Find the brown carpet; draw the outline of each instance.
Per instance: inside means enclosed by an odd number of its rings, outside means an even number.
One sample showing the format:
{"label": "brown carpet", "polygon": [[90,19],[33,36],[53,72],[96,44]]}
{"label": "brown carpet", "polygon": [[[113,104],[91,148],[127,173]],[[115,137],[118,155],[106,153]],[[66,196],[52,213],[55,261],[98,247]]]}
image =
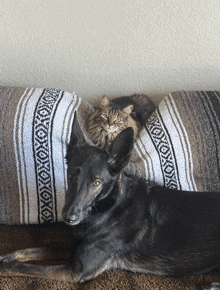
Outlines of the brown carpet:
{"label": "brown carpet", "polygon": [[[92,290],[111,289],[117,290],[130,289],[135,290],[140,289],[165,290],[190,289],[188,290],[201,289],[201,285],[207,284],[213,281],[217,281],[220,282],[220,276],[206,276],[188,277],[180,279],[155,277],[151,277],[141,274],[134,274],[129,272],[115,271],[111,271],[103,274],[90,282],[80,285],[37,278],[23,277],[0,277],[0,290],[13,290],[18,289],[27,290],[31,289],[42,290],[54,290],[58,289],[67,290]],[[34,247],[47,245],[51,243],[65,243],[66,245],[70,244],[74,235],[69,233],[69,227],[62,224],[52,224],[47,226],[31,225],[33,226],[0,226],[0,239],[1,253],[10,252],[19,249],[30,247]]]}

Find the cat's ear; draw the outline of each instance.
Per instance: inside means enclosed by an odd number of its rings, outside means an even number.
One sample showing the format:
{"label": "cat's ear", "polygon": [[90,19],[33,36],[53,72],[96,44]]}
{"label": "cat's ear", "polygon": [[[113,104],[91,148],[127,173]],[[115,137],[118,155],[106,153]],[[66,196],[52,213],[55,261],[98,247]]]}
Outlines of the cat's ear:
{"label": "cat's ear", "polygon": [[130,105],[122,109],[122,112],[128,115],[130,115],[131,114],[133,109],[133,105]]}
{"label": "cat's ear", "polygon": [[133,148],[134,138],[134,132],[133,128],[129,127],[121,132],[117,136],[113,142],[110,146],[108,152],[109,152],[109,156],[108,161],[111,167],[114,174],[116,174],[120,172],[122,168],[126,166],[128,164],[131,152]]}
{"label": "cat's ear", "polygon": [[108,95],[104,95],[102,98],[100,106],[102,108],[104,108],[110,105],[110,102],[107,96]]}
{"label": "cat's ear", "polygon": [[77,115],[75,111],[74,116],[72,127],[71,135],[69,144],[67,146],[67,157],[66,155],[67,161],[68,161],[73,150],[81,146],[85,146],[86,142],[86,141],[84,137],[83,133],[80,127],[79,123],[77,119]]}

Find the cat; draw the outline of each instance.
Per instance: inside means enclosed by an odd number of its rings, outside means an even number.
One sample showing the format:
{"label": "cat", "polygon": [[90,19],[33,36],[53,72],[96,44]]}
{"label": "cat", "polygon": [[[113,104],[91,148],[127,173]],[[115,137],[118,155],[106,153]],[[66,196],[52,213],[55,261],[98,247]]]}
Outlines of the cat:
{"label": "cat", "polygon": [[120,132],[128,127],[132,127],[134,131],[134,138],[136,139],[142,127],[150,115],[154,110],[155,106],[148,96],[141,94],[136,94],[129,96],[124,96],[117,98],[111,100],[111,102],[105,94],[101,101],[100,105],[91,116],[88,120],[87,125],[87,132],[91,140],[95,146],[102,148],[108,148],[113,141]]}

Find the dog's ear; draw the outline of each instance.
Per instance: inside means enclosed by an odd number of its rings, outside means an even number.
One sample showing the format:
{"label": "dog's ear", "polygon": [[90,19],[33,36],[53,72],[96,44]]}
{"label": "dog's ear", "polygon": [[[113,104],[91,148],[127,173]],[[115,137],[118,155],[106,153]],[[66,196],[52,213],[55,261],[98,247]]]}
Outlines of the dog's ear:
{"label": "dog's ear", "polygon": [[75,111],[74,116],[72,127],[71,135],[69,144],[67,146],[67,157],[66,155],[67,161],[70,159],[69,157],[72,151],[80,146],[84,146],[86,143],[84,136],[77,119],[77,115]]}
{"label": "dog's ear", "polygon": [[117,136],[113,142],[110,146],[108,152],[109,152],[109,156],[108,161],[112,168],[114,174],[116,174],[120,172],[122,168],[128,164],[130,156],[130,154],[133,148],[134,138],[134,132],[133,128],[130,127],[124,130],[119,134]]}

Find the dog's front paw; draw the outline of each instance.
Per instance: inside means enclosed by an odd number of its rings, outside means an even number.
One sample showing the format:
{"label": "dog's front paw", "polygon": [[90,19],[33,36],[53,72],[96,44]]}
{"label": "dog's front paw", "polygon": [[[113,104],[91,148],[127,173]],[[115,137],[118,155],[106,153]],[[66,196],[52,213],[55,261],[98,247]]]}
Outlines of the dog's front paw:
{"label": "dog's front paw", "polygon": [[202,287],[202,290],[220,290],[220,283],[216,282],[213,282],[210,284]]}
{"label": "dog's front paw", "polygon": [[0,276],[7,276],[10,271],[11,267],[12,264],[15,263],[15,258],[13,254],[7,254],[3,255],[0,255]]}
{"label": "dog's front paw", "polygon": [[[14,265],[15,265],[19,262],[14,261],[10,262],[12,261],[8,261],[11,259],[7,257],[1,261],[0,266],[0,276],[11,276],[9,275],[13,272],[11,270],[13,269]],[[2,259],[2,256],[1,257]]]}
{"label": "dog's front paw", "polygon": [[13,254],[3,254],[5,255],[0,255],[0,263],[8,263],[12,262],[16,260]]}

